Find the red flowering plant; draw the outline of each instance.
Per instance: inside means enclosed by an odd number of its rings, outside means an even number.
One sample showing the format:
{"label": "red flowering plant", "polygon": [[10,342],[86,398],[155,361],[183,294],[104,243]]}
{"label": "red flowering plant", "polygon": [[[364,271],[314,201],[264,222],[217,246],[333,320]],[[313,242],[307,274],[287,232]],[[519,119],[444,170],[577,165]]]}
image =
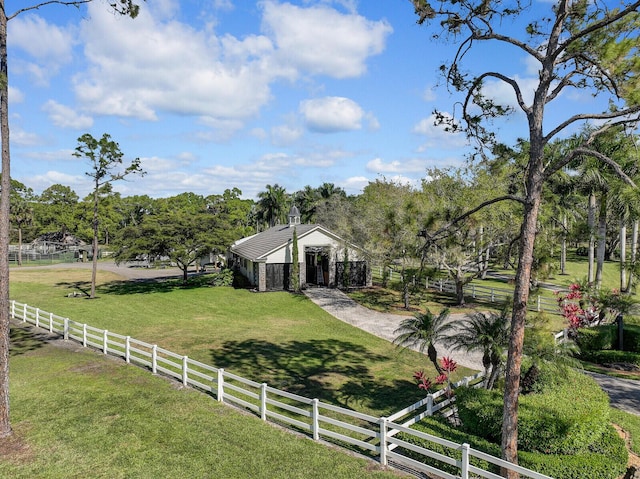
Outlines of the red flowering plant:
{"label": "red flowering plant", "polygon": [[629,296],[622,296],[617,288],[607,292],[598,290],[588,283],[577,282],[570,285],[568,293],[555,292],[559,308],[563,317],[567,319],[570,328],[573,332],[579,328],[597,325],[613,321],[619,315],[627,312],[633,303]]}
{"label": "red flowering plant", "polygon": [[[435,378],[435,384],[440,385],[445,385],[446,394],[450,397],[453,393],[453,390],[451,386],[451,375],[457,368],[457,364],[451,357],[442,357],[440,362],[442,373]],[[418,384],[418,388],[429,391],[434,384],[425,374],[423,370],[415,372],[413,376]]]}

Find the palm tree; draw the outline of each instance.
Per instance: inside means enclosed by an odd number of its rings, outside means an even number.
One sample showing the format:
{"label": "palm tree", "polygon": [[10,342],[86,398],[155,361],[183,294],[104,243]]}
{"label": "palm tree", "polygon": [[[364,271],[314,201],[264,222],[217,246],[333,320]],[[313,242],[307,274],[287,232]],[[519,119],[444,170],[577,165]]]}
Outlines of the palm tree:
{"label": "palm tree", "polygon": [[449,313],[449,308],[443,308],[437,316],[428,309],[423,313],[417,313],[411,318],[404,319],[399,326],[394,332],[395,337],[393,343],[405,349],[408,348],[415,349],[423,354],[426,348],[429,359],[433,364],[438,372],[438,374],[442,374],[442,370],[437,360],[437,352],[434,343],[445,340],[446,336],[445,333],[449,328],[447,320]]}
{"label": "palm tree", "polygon": [[269,225],[269,227],[272,227],[279,223],[284,223],[288,209],[289,198],[284,187],[274,184],[273,186],[268,184],[265,191],[258,193],[258,209],[259,217]]}
{"label": "palm tree", "polygon": [[481,351],[483,355],[482,360],[485,373],[485,389],[492,389],[503,365],[503,356],[508,346],[509,334],[510,312],[506,306],[501,313],[487,313],[477,312],[468,314],[466,318],[457,324],[451,324],[450,330],[455,328],[455,332],[449,336],[446,342],[453,350],[464,350],[468,352]]}

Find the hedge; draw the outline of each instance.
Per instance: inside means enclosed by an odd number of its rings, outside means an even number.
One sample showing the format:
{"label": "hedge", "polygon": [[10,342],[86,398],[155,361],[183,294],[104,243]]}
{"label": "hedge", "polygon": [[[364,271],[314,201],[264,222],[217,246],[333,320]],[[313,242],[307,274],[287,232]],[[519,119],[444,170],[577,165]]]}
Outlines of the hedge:
{"label": "hedge", "polygon": [[[518,424],[518,446],[520,450],[556,454],[573,454],[586,452],[601,436],[609,423],[609,406],[608,397],[592,378],[572,370],[567,370],[563,381],[555,381],[541,393],[534,393],[520,396]],[[460,419],[466,432],[477,434],[490,441],[499,443],[502,423],[503,397],[501,391],[466,388],[458,388],[456,392],[456,402]]]}
{"label": "hedge", "polygon": [[[558,479],[616,479],[626,471],[627,453],[623,439],[619,437],[612,426],[608,426],[590,449],[584,453],[567,455],[519,451],[518,462],[522,466]],[[466,433],[454,427],[442,417],[429,417],[412,426],[414,429],[459,443],[468,443],[472,448],[495,456],[500,457],[500,446],[481,437]],[[456,459],[460,459],[460,453],[431,442],[401,433],[398,437],[407,442],[420,446]],[[453,474],[459,472],[456,468],[406,449],[400,448],[398,452],[419,461]],[[499,474],[499,468],[485,461],[472,457],[471,462],[477,467]]]}
{"label": "hedge", "polygon": [[640,367],[640,353],[612,350],[602,350],[600,351],[590,351],[580,354],[580,359],[590,362],[603,365],[615,363],[624,363],[633,364]]}

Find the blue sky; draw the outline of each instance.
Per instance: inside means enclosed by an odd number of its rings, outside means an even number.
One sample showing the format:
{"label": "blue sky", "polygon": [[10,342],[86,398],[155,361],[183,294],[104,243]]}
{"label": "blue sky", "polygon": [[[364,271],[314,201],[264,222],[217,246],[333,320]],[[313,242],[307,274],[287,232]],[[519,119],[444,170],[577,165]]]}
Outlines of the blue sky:
{"label": "blue sky", "polygon": [[[454,100],[439,84],[438,66],[453,55],[453,48],[444,43],[433,43],[426,28],[418,25],[409,0],[288,0],[148,0],[135,20],[114,16],[104,0],[97,0],[81,9],[53,5],[22,14],[9,21],[10,116],[12,176],[39,193],[56,182],[73,188],[82,198],[91,188],[87,162],[72,156],[78,137],[87,132],[98,138],[108,132],[128,159],[139,157],[147,176],[113,185],[125,196],[137,194],[165,197],[188,191],[203,195],[217,194],[237,186],[246,198],[252,198],[268,184],[281,184],[289,192],[330,181],[356,195],[369,182],[381,177],[418,185],[428,168],[462,165],[468,146],[461,134],[448,134],[433,125],[432,110],[452,111]],[[499,69],[524,85],[535,85],[536,68],[514,51],[491,50],[476,58],[470,67]],[[504,139],[527,136],[522,114],[498,126]],[[582,108],[593,99],[587,93],[564,97],[562,111]],[[509,99],[508,92],[498,84],[488,83],[485,91],[497,98]],[[539,3],[536,8],[548,8],[550,3]]]}

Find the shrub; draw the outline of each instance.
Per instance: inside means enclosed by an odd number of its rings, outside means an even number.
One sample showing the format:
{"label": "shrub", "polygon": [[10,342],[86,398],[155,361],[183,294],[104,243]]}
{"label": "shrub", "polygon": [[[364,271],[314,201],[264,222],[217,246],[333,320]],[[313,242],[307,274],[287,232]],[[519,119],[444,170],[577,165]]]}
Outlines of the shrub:
{"label": "shrub", "polygon": [[[518,443],[521,450],[548,453],[573,454],[586,452],[600,437],[608,424],[609,414],[608,397],[592,378],[572,370],[567,370],[566,375],[560,380],[544,372],[540,377],[544,385],[543,392],[520,396],[518,424]],[[467,388],[460,388],[455,391],[459,417],[466,432],[477,434],[490,441],[499,443],[501,433],[503,400],[501,392]]]}
{"label": "shrub", "polygon": [[599,364],[622,363],[628,363],[640,366],[640,353],[612,350],[603,350],[601,351],[593,351],[581,354],[580,358],[587,361]]}
{"label": "shrub", "polygon": [[636,353],[640,353],[640,327],[635,325],[625,325],[623,335],[623,347],[624,351],[632,352]]}
{"label": "shrub", "polygon": [[208,276],[210,278],[208,283],[212,286],[232,286],[234,282],[234,274],[232,270],[228,269],[223,270],[212,274]]}
{"label": "shrub", "polygon": [[615,325],[610,324],[608,325],[600,326],[589,328],[581,328],[577,330],[576,342],[580,349],[581,353],[608,349],[612,348],[616,332]]}
{"label": "shrub", "polygon": [[609,398],[593,379],[579,372],[568,369],[563,381],[552,387],[547,387],[543,392],[521,396],[519,409],[518,432],[519,447],[526,451],[535,451],[547,453],[572,454],[586,452],[602,435],[609,421]]}
{"label": "shrub", "polygon": [[608,426],[598,440],[584,453],[572,455],[540,454],[542,453],[523,452],[519,453],[519,465],[528,468],[557,479],[615,479],[621,476],[626,470],[628,455],[624,441],[617,433],[612,426]]}
{"label": "shrub", "polygon": [[[546,454],[535,452],[519,452],[519,465],[558,479],[616,479],[626,470],[627,454],[624,443],[612,427],[608,426],[592,447],[584,453],[568,455]],[[454,427],[443,418],[430,416],[412,427],[421,432],[444,438],[459,444],[468,443],[472,448],[500,458],[500,446],[476,435],[466,433]],[[410,443],[456,459],[460,459],[460,453],[430,441],[401,433],[397,437]],[[419,454],[410,450],[400,448],[397,452],[452,474],[459,472],[457,468]],[[498,468],[489,462],[472,457],[470,462],[477,467],[498,474]]]}

